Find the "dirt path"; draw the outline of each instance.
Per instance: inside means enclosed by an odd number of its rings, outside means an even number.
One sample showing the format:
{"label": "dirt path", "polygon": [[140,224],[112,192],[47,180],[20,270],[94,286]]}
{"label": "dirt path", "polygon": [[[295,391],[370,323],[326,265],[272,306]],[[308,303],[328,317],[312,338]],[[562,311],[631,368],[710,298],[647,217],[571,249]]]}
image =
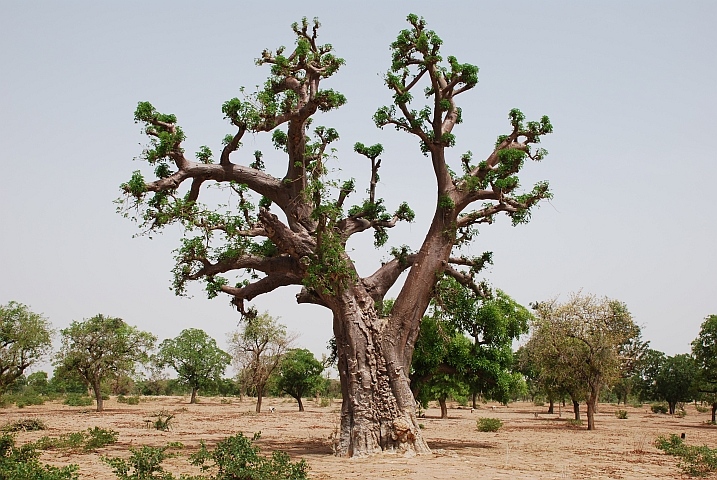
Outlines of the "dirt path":
{"label": "dirt path", "polygon": [[[628,411],[628,419],[620,420],[615,417],[616,406],[603,404],[596,418],[597,431],[567,426],[566,419],[573,417],[570,407],[562,416],[545,414],[548,408],[519,403],[506,407],[488,404],[472,413],[469,409],[450,408],[448,419],[440,420],[438,408],[430,408],[422,422],[428,442],[434,453],[429,456],[407,457],[387,454],[364,459],[339,459],[332,456],[329,438],[338,420],[339,403],[322,408],[307,400],[305,413],[298,412],[295,402],[283,399],[264,399],[265,413],[254,414],[252,401],[224,403],[218,398],[202,398],[198,405],[189,405],[185,397],[143,397],[143,402],[136,406],[117,403],[114,398],[105,403],[105,412],[99,414],[86,407],[68,407],[55,402],[18,409],[14,407],[0,410],[0,425],[23,418],[40,417],[50,429],[40,432],[18,433],[17,440],[20,445],[46,435],[55,436],[96,426],[120,431],[118,443],[91,454],[71,454],[64,452],[44,452],[42,461],[59,465],[79,463],[81,479],[113,479],[113,474],[99,459],[99,455],[128,456],[127,446],[158,445],[179,441],[186,445],[186,454],[196,450],[201,439],[210,444],[242,430],[248,436],[260,430],[263,434],[258,442],[264,452],[279,448],[289,453],[293,459],[305,458],[311,466],[310,477],[317,479],[475,479],[635,479],[682,478],[674,458],[663,454],[651,445],[660,434],[685,433],[687,443],[717,446],[717,427],[706,425],[710,413],[698,413],[693,406],[688,406],[686,418],[652,414],[648,408],[619,407]],[[162,432],[146,428],[145,419],[162,408],[176,415],[170,432]],[[477,417],[501,418],[505,426],[497,433],[479,433],[475,426]],[[167,468],[174,473],[200,473],[188,465],[186,457],[166,461]],[[277,411],[268,413],[271,406]]]}

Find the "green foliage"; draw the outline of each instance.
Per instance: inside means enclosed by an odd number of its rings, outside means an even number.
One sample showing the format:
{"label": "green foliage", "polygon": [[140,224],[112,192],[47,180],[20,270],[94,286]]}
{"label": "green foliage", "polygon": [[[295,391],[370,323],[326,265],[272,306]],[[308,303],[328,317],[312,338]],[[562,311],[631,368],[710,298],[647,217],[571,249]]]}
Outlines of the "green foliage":
{"label": "green foliage", "polygon": [[616,410],[615,414],[616,418],[621,419],[627,419],[628,417],[628,412],[625,410]]}
{"label": "green foliage", "polygon": [[9,386],[22,375],[27,368],[35,364],[51,350],[51,341],[52,329],[48,320],[40,314],[30,311],[28,306],[11,300],[5,305],[0,305],[0,394],[4,393]]}
{"label": "green foliage", "polygon": [[694,446],[686,445],[680,437],[672,433],[668,439],[664,436],[660,436],[656,439],[654,444],[656,448],[663,451],[668,454],[678,457],[681,461],[677,464],[685,473],[691,476],[705,476],[717,470],[717,449],[712,449],[706,446]]}
{"label": "green foliage", "polygon": [[670,413],[674,413],[676,404],[679,402],[691,401],[697,394],[694,388],[697,372],[694,360],[689,354],[682,354],[666,358],[662,364],[655,378],[655,390],[658,396],[668,402],[670,409]]}
{"label": "green foliage", "polygon": [[566,421],[566,425],[569,427],[579,427],[583,425],[583,424],[582,420],[578,419],[567,419]]}
{"label": "green foliage", "polygon": [[299,402],[300,410],[303,411],[303,405],[301,402],[301,398],[315,391],[318,387],[322,379],[321,374],[324,369],[323,365],[314,357],[313,353],[305,349],[293,349],[288,351],[281,361],[278,368],[279,375],[278,388],[293,397]]}
{"label": "green foliage", "polygon": [[23,408],[27,406],[36,405],[43,405],[45,401],[45,398],[31,392],[26,392],[19,395],[15,395],[9,398],[13,400],[18,408]]}
{"label": "green foliage", "polygon": [[216,472],[206,480],[231,480],[235,479],[258,480],[301,480],[307,478],[309,467],[305,460],[292,463],[289,456],[285,452],[274,451],[270,457],[260,456],[260,448],[252,443],[259,438],[260,433],[256,433],[251,440],[241,433],[220,441],[213,450],[207,449],[206,444],[202,441],[199,451],[190,456],[191,463],[200,467],[205,471],[209,470]]}
{"label": "green foliage", "polygon": [[203,387],[220,380],[222,374],[231,361],[231,356],[217,347],[216,340],[210,337],[202,329],[184,329],[176,338],[164,340],[159,347],[159,351],[154,358],[154,362],[158,368],[171,367],[177,372],[178,378],[181,382],[191,387],[195,392]]}
{"label": "green foliage", "polygon": [[175,416],[165,409],[162,410],[151,415],[155,419],[151,424],[156,430],[163,431],[170,431],[172,422]]}
{"label": "green foliage", "polygon": [[43,436],[34,443],[34,447],[41,450],[56,449],[64,449],[78,451],[82,451],[86,453],[95,451],[98,449],[117,442],[119,435],[117,431],[97,427],[93,427],[81,432],[74,432],[55,437]]}
{"label": "green foliage", "polygon": [[88,406],[93,404],[94,400],[90,397],[84,394],[77,394],[73,393],[67,395],[63,403],[64,404],[70,406]]}
{"label": "green foliage", "polygon": [[490,418],[482,417],[477,420],[477,429],[482,432],[495,432],[499,430],[503,426],[503,422],[499,419],[495,418]]}
{"label": "green foliage", "polygon": [[669,409],[667,405],[663,404],[652,404],[650,408],[652,412],[652,413],[661,414],[667,414]]}
{"label": "green foliage", "polygon": [[[105,379],[124,374],[129,375],[133,373],[136,363],[149,361],[148,350],[152,349],[157,338],[150,333],[141,331],[127,324],[122,319],[109,317],[100,314],[80,322],[74,320],[68,328],[61,330],[62,346],[56,357],[56,365],[61,366],[68,370],[77,372],[94,390],[97,397],[101,382]],[[101,411],[101,404],[96,407]]]}
{"label": "green foliage", "polygon": [[25,419],[19,420],[12,422],[6,423],[1,429],[0,427],[0,432],[9,433],[21,431],[25,432],[32,431],[45,430],[47,427],[45,423],[41,419],[37,418],[29,418]]}
{"label": "green foliage", "polygon": [[41,464],[38,459],[39,455],[32,444],[28,444],[21,447],[16,447],[14,438],[11,434],[5,433],[0,436],[0,478],[10,480],[77,480],[79,467],[73,464],[62,467]]}
{"label": "green foliage", "polygon": [[139,448],[129,447],[130,455],[128,459],[117,457],[101,457],[102,461],[109,465],[118,479],[123,480],[173,480],[175,477],[169,472],[165,471],[161,464],[164,460],[178,456],[179,452],[167,452],[167,450],[184,448],[182,444],[178,442],[174,442],[162,447],[143,446]]}

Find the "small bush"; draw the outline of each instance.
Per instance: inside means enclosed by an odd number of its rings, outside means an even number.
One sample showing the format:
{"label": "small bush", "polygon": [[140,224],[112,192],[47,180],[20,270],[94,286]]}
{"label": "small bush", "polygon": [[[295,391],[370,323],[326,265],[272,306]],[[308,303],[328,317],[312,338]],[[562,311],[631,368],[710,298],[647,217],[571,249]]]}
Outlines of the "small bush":
{"label": "small bush", "polygon": [[165,471],[161,465],[165,459],[176,457],[178,453],[166,453],[168,449],[184,448],[180,442],[170,443],[163,447],[157,447],[143,446],[139,448],[128,447],[131,453],[128,459],[119,458],[101,457],[102,461],[110,466],[118,479],[123,480],[173,480],[175,477],[170,473]]}
{"label": "small bush", "polygon": [[89,406],[93,404],[93,399],[87,395],[77,394],[72,393],[67,395],[63,404],[71,406]]}
{"label": "small bush", "polygon": [[717,470],[717,449],[711,449],[706,446],[691,446],[685,445],[682,439],[673,433],[669,439],[662,436],[658,437],[655,441],[655,447],[669,454],[678,457],[681,461],[677,464],[686,474],[693,476],[705,476]]}
{"label": "small bush", "polygon": [[566,425],[570,427],[579,427],[583,425],[583,424],[582,420],[578,419],[569,419],[567,420],[566,421]]}
{"label": "small bush", "polygon": [[425,425],[421,423],[418,424],[418,425],[420,429],[425,429]]}
{"label": "small bush", "polygon": [[75,432],[66,434],[56,437],[43,436],[33,444],[34,448],[42,450],[57,449],[64,449],[78,451],[91,452],[97,449],[116,442],[119,435],[117,431],[104,429],[97,427],[93,427],[84,432]]}
{"label": "small bush", "polygon": [[706,413],[710,411],[710,408],[698,405],[696,407],[697,412],[702,413]]}
{"label": "small bush", "polygon": [[118,432],[110,429],[103,429],[98,427],[88,428],[85,440],[84,451],[94,451],[107,445],[112,444],[117,442],[119,434]]}
{"label": "small bush", "polygon": [[9,423],[3,426],[0,430],[5,433],[15,432],[22,431],[33,431],[44,430],[47,428],[45,423],[41,419],[37,418],[29,418]]}
{"label": "small bush", "polygon": [[10,434],[6,433],[0,436],[0,478],[11,480],[77,480],[77,474],[79,467],[73,464],[62,467],[41,464],[38,459],[39,454],[31,444],[16,448],[14,437]]}
{"label": "small bush", "polygon": [[133,397],[128,397],[126,403],[129,405],[138,405],[140,402],[140,398],[137,396],[131,396]]}
{"label": "small bush", "polygon": [[304,459],[292,464],[288,454],[280,451],[275,451],[268,457],[260,455],[260,448],[252,443],[260,437],[260,432],[255,434],[251,440],[241,433],[218,442],[215,449],[210,451],[206,448],[206,444],[202,441],[199,451],[190,456],[190,462],[194,465],[206,470],[210,469],[216,471],[216,475],[205,480],[263,479],[280,480],[302,480],[307,479],[309,467]]}
{"label": "small bush", "polygon": [[545,403],[544,402],[540,400],[537,400],[533,402],[535,407],[536,406],[541,407],[545,405]]}
{"label": "small bush", "polygon": [[148,420],[148,424],[152,426],[157,430],[164,431],[168,431],[171,429],[171,425],[172,421],[175,416],[174,414],[170,414],[167,410],[162,410],[151,415],[156,420]]}
{"label": "small bush", "polygon": [[319,407],[326,407],[330,406],[331,402],[329,398],[325,397],[322,397],[320,403]]}
{"label": "small bush", "polygon": [[233,404],[232,399],[228,398],[221,398],[220,401],[221,404]]}
{"label": "small bush", "polygon": [[686,410],[682,409],[675,411],[675,416],[679,417],[680,418],[684,418],[687,414]]}
{"label": "small bush", "polygon": [[667,406],[663,404],[654,404],[650,406],[652,413],[661,414],[667,414],[669,410]]}
{"label": "small bush", "polygon": [[15,403],[18,408],[24,408],[25,406],[36,405],[43,405],[45,400],[37,394],[28,394],[26,395],[22,395],[15,397]]}
{"label": "small bush", "polygon": [[503,422],[499,419],[493,418],[488,418],[482,417],[477,420],[477,427],[479,431],[484,432],[494,432],[499,430],[503,426]]}
{"label": "small bush", "polygon": [[615,411],[615,414],[618,419],[627,419],[628,417],[628,412],[625,410],[619,410]]}
{"label": "small bush", "polygon": [[643,407],[643,403],[639,402],[635,402],[631,404],[631,407],[638,409],[644,408]]}
{"label": "small bush", "polygon": [[118,403],[122,403],[126,404],[128,399],[124,395],[120,394],[121,395],[118,395],[116,399]]}

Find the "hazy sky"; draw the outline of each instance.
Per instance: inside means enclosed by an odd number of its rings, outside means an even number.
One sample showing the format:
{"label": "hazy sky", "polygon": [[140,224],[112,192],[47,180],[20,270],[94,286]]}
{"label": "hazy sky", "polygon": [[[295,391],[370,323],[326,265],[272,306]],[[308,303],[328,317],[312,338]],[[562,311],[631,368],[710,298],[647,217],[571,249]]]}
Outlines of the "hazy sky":
{"label": "hazy sky", "polygon": [[[378,191],[391,211],[404,199],[417,211],[416,223],[394,228],[389,244],[419,247],[435,206],[435,186],[429,163],[408,134],[374,128],[370,115],[391,98],[380,77],[390,64],[389,47],[410,12],[422,15],[444,41],[443,53],[480,66],[479,86],[458,98],[465,115],[450,159],[457,171],[459,155],[469,149],[480,159],[488,155],[496,136],[509,131],[507,112],[520,107],[530,120],[549,115],[556,131],[542,142],[551,154],[541,163],[526,166],[521,182],[528,189],[537,180],[549,180],[556,198],[536,211],[530,224],[512,228],[506,218],[482,230],[468,252],[494,251],[495,265],[485,274],[488,281],[524,304],[579,290],[624,300],[652,346],[669,354],[687,352],[705,315],[717,313],[715,181],[717,176],[713,139],[717,126],[717,52],[717,2],[451,2],[383,2],[180,2],[0,1],[0,304],[15,299],[46,315],[58,329],[98,313],[117,316],[162,338],[175,337],[183,328],[200,327],[224,344],[225,334],[236,328],[239,318],[224,296],[208,301],[197,288],[192,299],[175,297],[169,289],[173,250],[178,245],[179,231],[171,229],[153,239],[132,237],[137,227],[114,212],[119,185],[143,165],[136,161],[145,139],[131,117],[138,101],[150,101],[162,112],[176,114],[188,137],[184,147],[189,154],[205,144],[218,151],[229,126],[222,118],[221,103],[264,81],[269,69],[253,65],[263,49],[294,44],[290,24],[304,16],[321,18],[320,42],[331,43],[347,65],[322,86],[342,91],[349,102],[338,111],[316,116],[314,125],[334,126],[342,136],[334,167],[341,178],[356,177],[360,192],[368,185],[368,162],[351,151],[355,141],[386,146]],[[257,307],[279,316],[289,329],[302,334],[298,343],[321,355],[331,334],[331,315],[320,307],[295,304],[293,287],[258,298]],[[233,161],[250,161],[253,150],[262,148],[269,172],[283,174],[286,162],[264,135],[247,138]],[[362,274],[372,273],[388,250],[374,251],[370,233],[350,243]]]}

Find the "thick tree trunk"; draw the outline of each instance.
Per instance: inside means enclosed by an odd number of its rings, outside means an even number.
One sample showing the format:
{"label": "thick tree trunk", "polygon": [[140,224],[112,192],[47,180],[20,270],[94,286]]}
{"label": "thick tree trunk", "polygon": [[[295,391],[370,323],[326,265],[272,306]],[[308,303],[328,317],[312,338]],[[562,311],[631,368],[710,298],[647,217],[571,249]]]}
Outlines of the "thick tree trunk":
{"label": "thick tree trunk", "polygon": [[477,393],[473,392],[475,393],[472,393],[472,407],[473,409],[477,409]]}
{"label": "thick tree trunk", "polygon": [[716,421],[717,411],[717,403],[713,403],[712,405],[711,416],[711,421],[713,424],[717,423]]}
{"label": "thick tree trunk", "polygon": [[96,401],[96,411],[98,412],[102,412],[103,410],[103,401],[99,382],[95,382],[92,386]]}
{"label": "thick tree trunk", "polygon": [[192,388],[190,403],[190,404],[194,404],[197,403],[197,397],[196,399],[197,392],[197,388]]}
{"label": "thick tree trunk", "polygon": [[418,426],[415,401],[409,385],[408,375],[411,363],[391,366],[391,359],[401,358],[405,344],[391,345],[384,337],[388,320],[378,318],[373,300],[362,286],[355,284],[347,286],[340,294],[326,299],[334,313],[334,332],[337,344],[339,372],[343,397],[340,428],[334,438],[334,449],[337,456],[356,457],[371,455],[383,451],[413,453],[431,453]]}
{"label": "thick tree trunk", "polygon": [[670,401],[668,402],[669,408],[669,413],[670,415],[674,415],[676,407],[676,402],[672,401]]}
{"label": "thick tree trunk", "polygon": [[447,409],[446,398],[442,397],[438,399],[441,411],[441,419],[444,419],[448,417],[448,413]]}
{"label": "thick tree trunk", "polygon": [[304,407],[303,405],[301,396],[298,396],[296,399],[298,403],[300,413],[301,412],[305,412]]}
{"label": "thick tree trunk", "polygon": [[587,430],[595,430],[595,422],[594,418],[597,410],[596,407],[598,399],[597,395],[592,394],[588,397],[587,404],[587,413],[588,425]]}
{"label": "thick tree trunk", "polygon": [[577,401],[573,400],[574,418],[576,420],[581,420],[580,415],[580,403]]}
{"label": "thick tree trunk", "polygon": [[554,412],[554,403],[553,399],[549,399],[549,403],[548,414],[553,414]]}
{"label": "thick tree trunk", "polygon": [[261,413],[261,409],[263,394],[263,388],[261,388],[257,387],[257,400],[255,409],[256,413]]}

